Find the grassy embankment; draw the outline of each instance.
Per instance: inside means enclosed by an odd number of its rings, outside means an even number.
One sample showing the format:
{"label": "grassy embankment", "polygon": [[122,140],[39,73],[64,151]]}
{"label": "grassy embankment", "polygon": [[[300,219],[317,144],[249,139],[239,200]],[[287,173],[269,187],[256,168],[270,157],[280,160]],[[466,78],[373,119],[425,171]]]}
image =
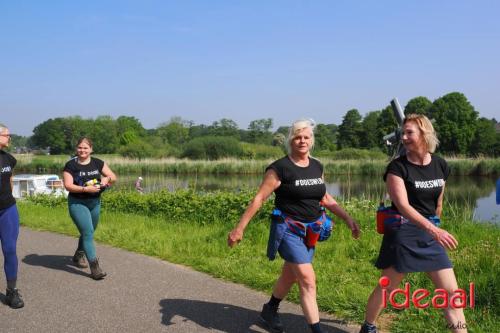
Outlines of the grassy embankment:
{"label": "grassy embankment", "polygon": [[[213,161],[177,159],[172,158],[162,159],[148,159],[140,160],[129,159],[113,155],[97,155],[105,160],[116,173],[129,173],[140,174],[157,173],[180,174],[261,174],[271,160],[242,160],[229,158]],[[379,155],[367,152],[364,156],[359,155],[357,159],[347,159],[342,155],[331,158],[322,157],[320,159],[324,165],[326,175],[379,175],[383,173],[387,164],[387,160]],[[452,175],[476,175],[483,176],[490,175],[495,176],[500,174],[500,158],[493,159],[489,158],[472,159],[458,158],[446,158],[452,170]],[[40,172],[44,173],[51,172],[60,173],[69,156],[50,156],[16,155],[19,161],[16,169],[32,172]]]}
{"label": "grassy embankment", "polygon": [[[214,193],[203,195],[182,191],[174,193],[162,192],[141,196],[134,193],[112,192],[104,194],[101,224],[96,234],[97,241],[185,265],[221,278],[244,284],[256,289],[270,292],[282,264],[281,260],[269,262],[265,256],[269,222],[267,216],[273,203],[269,200],[247,229],[244,240],[237,248],[229,249],[226,244],[227,234],[237,221],[253,193]],[[358,322],[362,320],[367,297],[379,279],[379,273],[373,266],[382,237],[374,231],[374,213],[377,203],[364,200],[353,200],[341,203],[358,221],[362,227],[362,238],[354,242],[344,223],[338,223],[330,240],[319,245],[314,262],[318,283],[318,301],[322,310],[330,312],[338,317]],[[465,310],[471,332],[494,332],[500,317],[500,250],[500,229],[496,226],[476,224],[471,221],[471,209],[457,204],[446,202],[443,219],[443,227],[455,235],[460,242],[458,250],[450,252],[458,278],[460,287],[465,288],[473,281],[476,286],[476,308]],[[53,231],[75,236],[77,232],[70,220],[63,199],[38,198],[34,200],[19,202],[22,224],[37,229]],[[403,311],[389,310],[383,315],[392,332],[445,332],[446,325],[440,311],[432,309],[419,310],[412,308]],[[434,289],[423,274],[413,274],[408,280],[413,288]],[[288,298],[298,303],[298,293],[295,287]],[[101,258],[104,266],[107,258]]]}

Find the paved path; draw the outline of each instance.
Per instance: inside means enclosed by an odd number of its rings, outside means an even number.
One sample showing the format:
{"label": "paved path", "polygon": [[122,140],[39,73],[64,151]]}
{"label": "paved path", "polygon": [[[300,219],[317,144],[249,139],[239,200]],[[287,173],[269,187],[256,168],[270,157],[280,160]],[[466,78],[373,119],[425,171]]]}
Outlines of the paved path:
{"label": "paved path", "polygon": [[[76,238],[22,228],[18,245],[18,254],[20,269],[18,285],[26,304],[23,309],[14,310],[0,303],[0,332],[203,332],[267,332],[259,322],[258,317],[262,304],[268,300],[268,296],[239,285],[216,279],[188,268],[149,257],[102,245],[97,245],[97,252],[108,275],[103,281],[95,281],[89,278],[88,269],[79,269],[71,265],[71,259],[76,243]],[[299,307],[284,301],[280,309],[287,333],[309,332]],[[321,314],[324,331],[332,333],[357,332],[356,327],[347,326],[325,314]],[[0,299],[4,301],[5,281],[0,278]]]}

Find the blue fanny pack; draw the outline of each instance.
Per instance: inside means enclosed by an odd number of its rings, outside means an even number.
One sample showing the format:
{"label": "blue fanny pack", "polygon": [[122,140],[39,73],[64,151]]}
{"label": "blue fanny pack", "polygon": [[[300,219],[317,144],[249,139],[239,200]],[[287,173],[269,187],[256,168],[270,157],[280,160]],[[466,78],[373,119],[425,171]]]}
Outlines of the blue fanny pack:
{"label": "blue fanny pack", "polygon": [[[397,231],[404,224],[409,222],[409,220],[403,216],[397,211],[390,207],[386,207],[382,201],[376,213],[376,220],[377,232],[381,234],[388,234]],[[437,216],[431,216],[426,218],[436,226],[440,227],[440,218]]]}
{"label": "blue fanny pack", "polygon": [[272,219],[281,218],[291,232],[296,235],[304,239],[305,244],[309,247],[314,247],[317,241],[324,241],[330,238],[334,223],[331,218],[323,211],[321,216],[317,219],[313,221],[298,221],[285,214],[281,210],[274,208],[272,214]]}

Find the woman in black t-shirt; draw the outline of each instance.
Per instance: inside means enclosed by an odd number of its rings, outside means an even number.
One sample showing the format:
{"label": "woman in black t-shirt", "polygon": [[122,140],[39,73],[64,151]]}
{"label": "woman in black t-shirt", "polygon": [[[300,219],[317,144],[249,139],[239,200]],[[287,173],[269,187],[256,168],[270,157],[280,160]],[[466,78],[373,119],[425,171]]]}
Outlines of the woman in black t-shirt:
{"label": "woman in black t-shirt", "polygon": [[[408,222],[402,224],[400,228],[391,233],[384,234],[379,256],[375,265],[382,270],[381,275],[388,278],[388,285],[385,292],[389,294],[393,290],[397,288],[407,273],[416,272],[426,272],[436,287],[447,290],[451,296],[458,287],[452,266],[445,249],[455,249],[459,243],[454,237],[434,223],[441,216],[445,182],[450,172],[449,168],[445,160],[432,154],[438,143],[432,124],[425,115],[409,115],[404,119],[402,138],[407,153],[390,162],[384,175],[389,195],[392,201],[392,208],[405,217]],[[377,285],[369,298],[364,322],[360,333],[372,333],[377,332],[374,322],[383,308],[383,293],[381,285]],[[451,327],[466,328],[463,309],[444,308],[446,320]],[[457,329],[458,333],[466,330]]]}
{"label": "woman in black t-shirt", "polygon": [[15,199],[12,193],[12,180],[13,170],[17,162],[13,156],[2,150],[9,146],[11,136],[8,128],[4,125],[0,123],[0,241],[4,258],[4,269],[7,281],[6,298],[5,300],[6,304],[15,309],[24,307],[24,303],[16,286],[17,282],[18,262],[16,251],[19,232],[19,216]]}
{"label": "woman in black t-shirt", "polygon": [[283,327],[277,311],[279,303],[288,293],[294,283],[298,283],[303,311],[312,332],[321,332],[318,308],[316,298],[316,283],[312,260],[315,248],[308,240],[307,232],[305,237],[292,231],[292,225],[302,226],[307,225],[322,218],[323,214],[320,203],[345,221],[351,230],[354,238],[359,238],[359,228],[355,221],[348,215],[326,191],[323,176],[323,167],[320,162],[310,156],[310,151],[314,144],[313,125],[310,120],[301,120],[296,122],[291,126],[288,137],[288,155],[272,163],[266,170],[263,181],[256,195],[242,216],[238,224],[228,235],[228,245],[232,247],[242,240],[245,228],[269,196],[274,192],[276,209],[273,213],[273,219],[268,246],[268,256],[270,260],[274,259],[277,251],[285,261],[280,277],[276,283],[270,301],[264,305],[260,317],[262,321],[274,331],[283,332]]}
{"label": "woman in black t-shirt", "polygon": [[96,280],[103,279],[106,275],[100,267],[96,254],[93,236],[98,224],[100,212],[100,195],[109,185],[116,181],[116,177],[107,164],[98,158],[91,157],[92,149],[92,141],[88,138],[84,137],[79,140],[77,146],[77,156],[69,160],[65,165],[63,174],[64,184],[65,188],[69,191],[68,200],[68,205],[70,216],[80,232],[78,246],[73,257],[73,261],[77,267],[83,268],[87,267],[84,256],[86,256],[90,266],[91,273],[91,277]]}

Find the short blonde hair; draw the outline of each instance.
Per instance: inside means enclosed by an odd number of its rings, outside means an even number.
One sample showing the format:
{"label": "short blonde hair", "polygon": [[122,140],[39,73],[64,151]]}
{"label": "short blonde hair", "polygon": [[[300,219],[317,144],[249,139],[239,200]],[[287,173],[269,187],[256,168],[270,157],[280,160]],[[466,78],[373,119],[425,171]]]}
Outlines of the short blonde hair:
{"label": "short blonde hair", "polygon": [[6,130],[9,128],[5,125],[1,123],[0,124],[0,133],[2,133]]}
{"label": "short blonde hair", "polygon": [[293,122],[289,129],[286,147],[288,153],[291,153],[291,144],[296,135],[301,131],[307,128],[310,128],[312,133],[312,144],[310,148],[311,151],[313,149],[315,140],[314,139],[314,132],[315,124],[314,120],[310,119],[300,119]]}
{"label": "short blonde hair", "polygon": [[428,152],[434,153],[439,143],[437,136],[431,121],[424,115],[420,114],[409,114],[404,118],[403,124],[412,121],[417,125],[421,132],[426,143]]}

